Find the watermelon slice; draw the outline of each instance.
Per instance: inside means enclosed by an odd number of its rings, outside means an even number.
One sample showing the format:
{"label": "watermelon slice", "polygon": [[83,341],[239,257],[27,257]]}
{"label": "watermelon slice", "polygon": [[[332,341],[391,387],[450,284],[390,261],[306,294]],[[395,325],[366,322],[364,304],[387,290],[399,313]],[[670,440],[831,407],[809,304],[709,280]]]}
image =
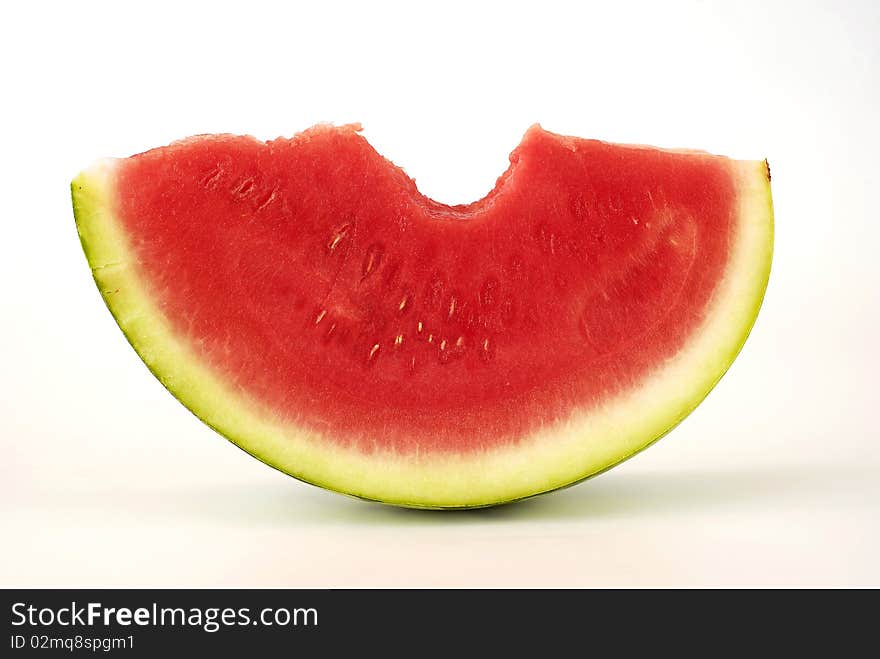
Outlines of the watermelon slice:
{"label": "watermelon slice", "polygon": [[704,153],[612,144],[557,135],[535,126],[528,130],[491,194],[470,205],[447,206],[421,195],[408,175],[375,152],[355,126],[317,126],[290,139],[268,141],[229,135],[198,136],[125,159],[103,160],[79,175],[71,184],[78,232],[97,285],[124,334],[157,378],[198,417],[252,455],[299,479],[355,496],[413,507],[477,507],[520,499],[566,486],[611,467],[656,441],[692,411],[729,367],[753,326],[768,279],[773,239],[769,171],[765,161],[738,161]]}

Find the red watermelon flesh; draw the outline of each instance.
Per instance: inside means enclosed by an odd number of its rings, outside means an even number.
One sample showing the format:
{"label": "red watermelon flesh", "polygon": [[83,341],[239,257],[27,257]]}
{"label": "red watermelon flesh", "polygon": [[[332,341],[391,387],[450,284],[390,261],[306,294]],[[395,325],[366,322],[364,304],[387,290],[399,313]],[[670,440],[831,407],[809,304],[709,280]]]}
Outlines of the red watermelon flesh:
{"label": "red watermelon flesh", "polygon": [[[227,135],[195,137],[123,160],[106,161],[74,182],[75,207],[86,252],[109,305],[131,341],[160,379],[204,420],[262,459],[306,480],[362,496],[412,505],[484,505],[552,489],[603,469],[655,440],[696,405],[733,359],[754,320],[766,282],[773,236],[766,163],[736,161],[699,152],[678,152],[565,137],[533,127],[510,157],[511,165],[486,197],[470,205],[446,206],[422,196],[411,179],[374,150],[354,126],[319,126],[294,137],[267,142]],[[656,385],[671,368],[681,370],[666,384],[666,416],[648,423],[611,421],[614,408]],[[563,465],[584,458],[566,447],[584,423],[583,443],[596,443],[589,430],[609,425],[613,455],[572,474]],[[432,463],[469,465],[462,483],[433,487]],[[248,439],[250,422],[226,420],[238,408],[272,427],[270,441]],[[506,471],[536,451],[553,457],[519,482]],[[124,306],[162,330],[129,330],[121,319]],[[700,343],[708,343],[693,369],[678,364]],[[211,386],[223,391],[198,404],[188,400]],[[200,373],[197,380],[177,387],[181,370]],[[117,278],[122,285],[110,290],[103,277]],[[403,470],[402,487],[386,484]],[[288,456],[301,443],[309,455]]]}

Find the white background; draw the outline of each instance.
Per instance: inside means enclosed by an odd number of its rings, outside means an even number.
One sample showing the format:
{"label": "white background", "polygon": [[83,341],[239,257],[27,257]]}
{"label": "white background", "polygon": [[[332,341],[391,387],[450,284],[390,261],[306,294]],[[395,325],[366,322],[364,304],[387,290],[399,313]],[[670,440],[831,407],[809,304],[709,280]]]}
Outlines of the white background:
{"label": "white background", "polygon": [[[879,187],[880,10],[874,1],[829,2],[461,3],[229,3],[10,3],[0,23],[2,228],[0,358],[0,584],[34,585],[516,586],[880,585],[880,453],[878,449],[878,219],[868,206]],[[422,192],[448,203],[476,200],[490,189],[524,130],[536,120],[551,131],[609,140],[703,149],[740,157],[771,159],[777,225],[775,264],[763,311],[741,357],[700,409],[658,445],[590,483],[521,504],[470,513],[417,513],[356,501],[298,483],[250,458],[197,421],[147,372],[103,306],[78,243],[69,200],[69,179],[96,158],[124,156],[198,132],[242,132],[266,138],[292,134],[319,121],[362,122],[369,141],[416,178]]]}

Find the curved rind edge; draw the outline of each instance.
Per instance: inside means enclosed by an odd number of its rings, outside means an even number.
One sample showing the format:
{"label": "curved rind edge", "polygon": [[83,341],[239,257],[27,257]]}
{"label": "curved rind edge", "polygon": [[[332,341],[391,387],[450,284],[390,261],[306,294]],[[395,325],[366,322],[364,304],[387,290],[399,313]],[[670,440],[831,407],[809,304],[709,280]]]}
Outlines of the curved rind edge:
{"label": "curved rind edge", "polygon": [[114,214],[113,176],[116,160],[102,160],[80,174],[71,184],[74,212],[81,243],[104,301],[134,349],[162,384],[203,422],[261,461],[302,481],[361,498],[415,508],[476,508],[511,502],[566,487],[611,468],[659,440],[697,407],[729,368],[745,342],[757,316],[768,282],[773,250],[773,209],[766,161],[729,161],[738,189],[738,223],[728,268],[713,297],[704,323],[682,350],[638,389],[551,425],[511,446],[459,455],[404,455],[378,449],[370,453],[341,445],[283,420],[219,378],[176,336],[143,285],[128,239]]}

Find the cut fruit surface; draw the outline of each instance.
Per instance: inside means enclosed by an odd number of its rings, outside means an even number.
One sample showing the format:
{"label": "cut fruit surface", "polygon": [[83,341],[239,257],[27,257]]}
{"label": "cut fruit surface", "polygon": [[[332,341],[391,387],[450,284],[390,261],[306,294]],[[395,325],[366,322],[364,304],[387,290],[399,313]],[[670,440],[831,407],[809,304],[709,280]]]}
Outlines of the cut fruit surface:
{"label": "cut fruit surface", "polygon": [[294,137],[266,142],[230,135],[199,136],[125,159],[103,160],[73,180],[74,209],[81,241],[104,299],[134,348],[164,385],[201,419],[256,457],[298,478],[356,496],[409,506],[434,507],[482,506],[523,498],[571,484],[624,460],[664,434],[696,407],[733,361],[754,322],[766,287],[772,252],[772,209],[767,162],[733,160],[707,154],[611,144],[556,135],[535,126],[527,132],[492,193],[472,205],[448,206],[423,197],[406,174],[376,153],[354,126],[318,126]]}

